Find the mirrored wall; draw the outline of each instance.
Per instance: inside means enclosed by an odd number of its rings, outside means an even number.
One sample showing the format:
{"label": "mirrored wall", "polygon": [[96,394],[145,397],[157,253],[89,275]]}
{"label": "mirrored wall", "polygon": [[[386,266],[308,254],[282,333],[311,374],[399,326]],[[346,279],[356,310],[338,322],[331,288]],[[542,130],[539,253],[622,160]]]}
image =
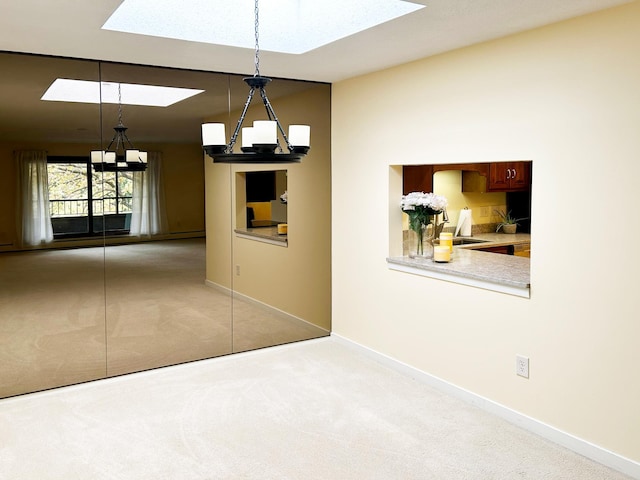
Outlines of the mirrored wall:
{"label": "mirrored wall", "polygon": [[[241,76],[0,52],[0,262],[0,398],[9,396],[327,335],[330,330],[330,85],[277,79],[268,88],[269,98],[283,124],[306,123],[312,126],[312,151],[300,164],[274,165],[215,164],[201,151],[200,126],[205,121],[224,121],[232,132],[248,92]],[[236,178],[249,172],[278,170],[279,189],[286,184],[286,222],[282,222],[283,205],[278,188],[264,213],[265,221],[246,236],[246,191],[239,191]],[[134,146],[149,153],[146,172],[98,172],[91,166],[90,151],[106,149],[120,120],[127,128],[127,136]],[[103,93],[115,85],[147,85],[189,89],[196,94],[167,106],[140,105],[122,95],[119,104]],[[81,81],[73,88],[102,92],[97,101],[41,99],[57,79]],[[248,112],[247,122],[265,115],[258,104]]]}

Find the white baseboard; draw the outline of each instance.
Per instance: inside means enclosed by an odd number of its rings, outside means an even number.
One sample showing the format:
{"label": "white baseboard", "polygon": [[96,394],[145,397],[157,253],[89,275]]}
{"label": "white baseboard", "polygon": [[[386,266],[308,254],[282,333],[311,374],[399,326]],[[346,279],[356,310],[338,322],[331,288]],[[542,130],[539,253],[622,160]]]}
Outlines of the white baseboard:
{"label": "white baseboard", "polygon": [[206,286],[214,289],[228,296],[230,296],[233,294],[233,290],[225,286],[219,284],[207,279],[205,279],[205,284]]}
{"label": "white baseboard", "polygon": [[227,287],[206,279],[205,280],[205,285],[218,291],[223,294],[245,302],[269,312],[281,318],[316,329],[324,330],[328,335],[329,331],[310,322],[302,318],[296,316],[248,296],[232,290]]}
{"label": "white baseboard", "polygon": [[372,349],[332,332],[331,337],[341,344],[359,351],[368,357],[394,370],[431,386],[438,390],[469,403],[539,436],[571,450],[585,457],[616,470],[635,479],[640,479],[640,463],[619,455],[575,436],[539,421],[491,400],[464,389]]}

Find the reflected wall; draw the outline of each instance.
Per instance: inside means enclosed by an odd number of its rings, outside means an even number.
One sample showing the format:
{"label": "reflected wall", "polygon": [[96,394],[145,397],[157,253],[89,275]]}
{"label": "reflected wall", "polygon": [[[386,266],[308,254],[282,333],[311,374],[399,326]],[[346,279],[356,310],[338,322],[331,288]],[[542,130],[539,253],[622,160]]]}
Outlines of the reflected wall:
{"label": "reflected wall", "polygon": [[[295,225],[288,246],[276,252],[239,241],[234,234],[235,189],[232,179],[236,172],[255,168],[215,164],[201,152],[200,123],[212,117],[223,117],[229,122],[246,99],[247,90],[241,76],[7,53],[0,53],[0,200],[0,398],[13,395],[325,335],[330,330],[330,227],[329,86],[293,81],[274,81],[268,95],[284,123],[310,123],[312,127],[312,152],[304,162],[285,168],[296,202],[289,223]],[[158,229],[132,229],[133,214],[122,214],[129,224],[120,231],[56,239],[35,246],[21,243],[15,151],[38,150],[49,156],[87,159],[91,150],[107,147],[119,116],[117,105],[41,101],[40,97],[55,78],[182,87],[203,90],[198,95],[166,108],[123,104],[122,118],[134,147],[149,151],[159,168],[164,219]],[[302,118],[295,113],[299,100],[312,101],[313,113]],[[106,200],[109,180],[103,178],[98,186]],[[242,265],[243,278],[233,276],[234,264]]]}
{"label": "reflected wall", "polygon": [[[291,124],[311,124],[311,151],[300,163],[271,165],[215,164],[209,158],[206,164],[206,183],[207,213],[230,197],[233,203],[231,218],[221,216],[207,221],[207,238],[211,245],[207,250],[207,282],[215,288],[233,292],[233,346],[236,351],[328,335],[331,322],[331,245],[330,179],[331,173],[330,150],[330,85],[300,82],[295,93],[274,98],[267,92],[276,113],[284,128]],[[287,201],[287,233],[284,239],[275,231],[271,239],[267,233],[246,236],[246,211],[244,183],[236,181],[249,171],[286,171]],[[231,82],[230,95],[241,105],[247,94],[247,88],[241,78],[234,77]],[[207,121],[225,122],[227,131],[232,131],[241,112],[237,109],[228,114],[208,117]],[[264,117],[262,104],[254,104],[247,113],[245,123]],[[274,86],[283,81],[273,81]]]}
{"label": "reflected wall", "polygon": [[95,248],[79,249],[50,249],[52,242],[32,246],[22,232],[22,225],[28,223],[28,214],[24,211],[30,201],[27,178],[18,174],[32,165],[28,155],[21,159],[21,152],[33,153],[44,158],[48,155],[83,155],[87,149],[100,146],[100,110],[97,104],[78,105],[70,122],[63,126],[58,104],[39,100],[43,93],[55,78],[74,78],[99,81],[99,65],[93,62],[9,54],[0,54],[0,101],[3,105],[0,114],[0,397],[102,378],[106,375],[105,306],[103,239],[100,235],[91,239]]}

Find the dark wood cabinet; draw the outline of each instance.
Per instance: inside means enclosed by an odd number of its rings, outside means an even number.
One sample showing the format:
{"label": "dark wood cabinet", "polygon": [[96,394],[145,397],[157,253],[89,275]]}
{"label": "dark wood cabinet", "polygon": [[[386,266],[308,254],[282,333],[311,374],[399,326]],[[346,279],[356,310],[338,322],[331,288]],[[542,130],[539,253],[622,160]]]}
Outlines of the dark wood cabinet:
{"label": "dark wood cabinet", "polygon": [[531,161],[515,161],[513,162],[475,163],[457,164],[413,165],[403,165],[403,196],[414,191],[433,192],[433,174],[440,171],[455,170],[462,171],[462,192],[512,192],[531,191]]}
{"label": "dark wood cabinet", "polygon": [[530,190],[531,180],[531,162],[527,161],[521,161],[517,162],[495,162],[490,164],[489,173],[488,191],[492,192],[515,191],[525,191]]}
{"label": "dark wood cabinet", "polygon": [[514,255],[514,245],[504,245],[500,246],[484,247],[475,249],[475,250],[480,251],[495,253],[509,255]]}
{"label": "dark wood cabinet", "polygon": [[432,192],[433,188],[433,174],[434,172],[433,165],[405,165],[403,168],[403,195],[407,195],[409,193],[417,191],[428,192]]}

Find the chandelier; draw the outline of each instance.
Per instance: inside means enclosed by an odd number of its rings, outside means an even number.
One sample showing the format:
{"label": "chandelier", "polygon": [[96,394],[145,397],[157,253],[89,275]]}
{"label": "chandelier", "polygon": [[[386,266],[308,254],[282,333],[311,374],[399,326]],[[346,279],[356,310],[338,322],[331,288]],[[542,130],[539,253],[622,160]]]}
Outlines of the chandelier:
{"label": "chandelier", "polygon": [[[310,127],[306,125],[289,125],[289,135],[286,134],[271,105],[266,94],[265,87],[272,79],[260,75],[259,42],[259,15],[258,0],[255,0],[255,75],[243,79],[250,88],[248,96],[241,114],[228,144],[226,143],[225,123],[206,123],[202,125],[202,133],[203,147],[206,153],[213,159],[214,163],[284,163],[299,162],[309,151]],[[267,112],[267,120],[255,120],[252,127],[242,127],[247,111],[257,89]],[[242,133],[241,153],[234,153],[233,150],[241,129]],[[279,132],[289,152],[284,151],[278,137]]]}
{"label": "chandelier", "polygon": [[118,82],[118,125],[114,127],[115,132],[114,136],[105,151],[91,151],[91,159],[92,165],[95,171],[144,171],[147,167],[147,152],[141,151],[135,148],[126,133],[127,129],[124,125],[122,119],[122,109],[121,84]]}

